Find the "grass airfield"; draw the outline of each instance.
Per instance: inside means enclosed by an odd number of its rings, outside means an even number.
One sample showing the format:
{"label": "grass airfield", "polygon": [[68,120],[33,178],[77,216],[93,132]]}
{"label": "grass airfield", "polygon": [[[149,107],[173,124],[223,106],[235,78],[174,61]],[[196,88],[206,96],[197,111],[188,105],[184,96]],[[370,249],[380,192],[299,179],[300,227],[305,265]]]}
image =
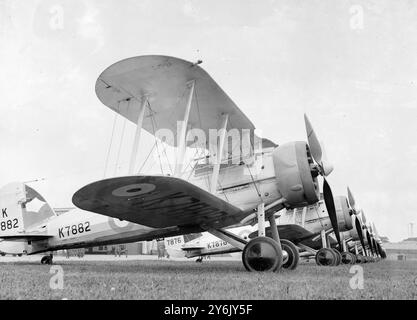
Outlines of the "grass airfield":
{"label": "grass airfield", "polygon": [[194,260],[179,261],[105,257],[100,261],[88,257],[82,259],[74,258],[67,259],[60,257],[54,258],[54,266],[61,266],[63,271],[63,289],[51,289],[50,282],[54,282],[55,271],[48,265],[41,265],[39,261],[40,257],[8,258],[0,257],[0,299],[187,299],[330,299],[417,299],[417,261],[384,261],[360,265],[363,269],[363,289],[352,289],[350,284],[352,277],[357,276],[357,270],[351,270],[351,266],[343,265],[336,267],[320,267],[312,263],[301,263],[295,271],[282,270],[276,273],[248,273],[240,261],[226,261],[214,258],[197,264]]}

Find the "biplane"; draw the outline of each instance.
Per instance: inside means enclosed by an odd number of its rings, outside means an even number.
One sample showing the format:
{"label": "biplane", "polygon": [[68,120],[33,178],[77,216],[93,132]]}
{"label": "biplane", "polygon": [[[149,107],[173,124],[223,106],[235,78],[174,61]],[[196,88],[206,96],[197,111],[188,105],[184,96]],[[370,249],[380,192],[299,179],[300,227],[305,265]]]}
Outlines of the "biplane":
{"label": "biplane", "polygon": [[[322,148],[307,117],[305,121],[308,142],[298,141],[278,145],[270,140],[256,135],[254,125],[199,64],[172,57],[151,55],[126,59],[109,66],[96,81],[96,94],[103,104],[135,124],[136,128],[128,175],[96,181],[75,192],[71,201],[79,208],[57,216],[41,195],[23,183],[10,184],[0,189],[0,202],[2,209],[0,237],[0,251],[13,253],[17,252],[31,254],[66,249],[149,240],[203,232],[207,232],[227,242],[242,253],[242,263],[248,271],[275,271],[281,269],[291,253],[289,246],[295,247],[291,241],[280,238],[280,234],[293,232],[284,226],[277,227],[275,214],[285,208],[299,208],[315,204],[320,201],[319,175],[323,178],[323,201],[340,249],[342,248],[335,205],[331,189],[325,178],[334,169],[322,156]],[[136,171],[142,129],[176,150],[175,167],[169,175],[146,175]],[[243,226],[256,221],[257,231],[253,239],[233,234],[227,228]],[[186,149],[202,149],[204,156],[197,159],[189,172],[185,170]],[[52,254],[43,256],[41,263],[52,263]],[[28,209],[34,202],[41,206],[36,209]],[[265,234],[268,222],[270,232]]]}
{"label": "biplane", "polygon": [[[274,213],[286,207],[303,207],[320,201],[319,175],[326,177],[334,168],[322,158],[322,148],[309,121],[305,115],[308,143],[299,141],[279,145],[268,139],[256,137],[254,125],[200,65],[173,57],[152,55],[125,59],[110,66],[100,75],[96,83],[96,94],[104,105],[136,124],[136,134],[131,156],[128,176],[106,179],[89,184],[76,192],[73,197],[73,203],[81,209],[164,231],[170,236],[206,231],[229,243],[242,252],[243,265],[249,271],[275,271],[283,266],[283,252]],[[177,149],[175,172],[169,176],[143,175],[135,172],[137,153],[139,149],[140,133],[142,129],[159,138]],[[194,166],[192,174],[183,174],[183,165],[186,147],[207,149],[209,155]],[[243,225],[254,218],[258,227],[257,238],[246,240],[227,231],[228,227]],[[330,186],[324,178],[323,190],[324,198],[335,234],[339,237],[336,214]],[[271,227],[271,237],[265,237],[265,227],[267,220]]]}

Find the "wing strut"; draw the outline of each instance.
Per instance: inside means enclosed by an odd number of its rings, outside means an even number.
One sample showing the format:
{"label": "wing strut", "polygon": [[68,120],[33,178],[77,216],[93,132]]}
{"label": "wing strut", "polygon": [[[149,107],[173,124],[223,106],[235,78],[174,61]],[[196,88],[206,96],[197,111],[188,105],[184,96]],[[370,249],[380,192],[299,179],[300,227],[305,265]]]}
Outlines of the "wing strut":
{"label": "wing strut", "polygon": [[[138,117],[136,130],[133,144],[132,148],[131,157],[130,161],[128,175],[133,175],[134,174],[137,155],[140,139],[143,122],[144,115],[147,102],[147,98],[144,96],[141,100],[141,104]],[[134,103],[138,104],[139,102],[138,100],[134,99],[129,101],[129,103],[135,104]]]}
{"label": "wing strut", "polygon": [[178,150],[176,166],[175,172],[175,176],[179,177],[181,175],[183,167],[183,163],[186,150],[186,139],[187,129],[192,101],[193,93],[194,95],[195,80],[191,80],[193,81],[187,83],[190,88],[188,99],[185,112],[183,121],[181,121],[181,124]]}
{"label": "wing strut", "polygon": [[216,157],[216,161],[213,168],[211,183],[210,188],[211,186],[211,193],[215,193],[217,189],[218,177],[219,174],[222,157],[225,139],[226,138],[228,119],[228,114],[223,114],[222,117],[222,124],[220,130],[219,148],[218,148]]}

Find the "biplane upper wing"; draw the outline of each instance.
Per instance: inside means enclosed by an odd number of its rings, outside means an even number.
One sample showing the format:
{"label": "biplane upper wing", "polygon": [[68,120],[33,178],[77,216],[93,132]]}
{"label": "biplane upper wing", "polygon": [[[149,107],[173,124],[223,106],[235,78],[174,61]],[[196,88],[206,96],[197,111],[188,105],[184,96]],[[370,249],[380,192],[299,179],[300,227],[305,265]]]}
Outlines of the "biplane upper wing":
{"label": "biplane upper wing", "polygon": [[[183,120],[185,113],[189,82],[195,80],[193,106],[190,112],[188,124],[188,128],[198,128],[204,131],[209,138],[209,129],[216,129],[220,127],[222,115],[228,114],[228,130],[232,128],[255,130],[254,125],[210,76],[207,72],[197,65],[184,60],[167,56],[149,55],[130,58],[117,62],[106,69],[98,78],[96,84],[96,94],[103,104],[136,124],[139,114],[139,107],[131,103],[123,103],[132,100],[141,101],[144,96],[148,102],[142,127],[151,134],[155,134],[155,127],[169,129],[175,133],[177,129],[177,121]],[[170,145],[177,146],[177,141],[167,141]]]}
{"label": "biplane upper wing", "polygon": [[172,177],[162,176],[127,176],[102,180],[90,184],[77,191],[73,196],[72,201],[79,208],[143,225],[156,228],[162,228],[176,226],[183,227],[220,228],[236,224],[248,214],[236,207],[206,191],[184,180]]}

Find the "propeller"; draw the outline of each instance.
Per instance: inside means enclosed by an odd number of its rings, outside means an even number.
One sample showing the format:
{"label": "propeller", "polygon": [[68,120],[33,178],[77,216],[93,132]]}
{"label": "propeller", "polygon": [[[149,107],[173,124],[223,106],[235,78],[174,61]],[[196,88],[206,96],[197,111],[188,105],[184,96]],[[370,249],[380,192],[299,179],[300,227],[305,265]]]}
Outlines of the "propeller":
{"label": "propeller", "polygon": [[361,223],[358,217],[355,217],[355,224],[356,230],[358,234],[364,253],[365,257],[367,255],[365,249],[365,245],[363,235],[363,231]]}
{"label": "propeller", "polygon": [[358,212],[355,206],[355,200],[351,191],[349,187],[347,187],[347,191],[348,195],[349,204],[355,215],[358,215]]}
{"label": "propeller", "polygon": [[365,233],[367,239],[368,245],[372,255],[374,254],[373,244],[371,240],[371,236],[369,232],[369,230],[367,224],[367,220],[363,210],[361,210],[362,226],[363,229]]}
{"label": "propeller", "polygon": [[368,230],[370,234],[371,241],[373,249],[375,255],[378,256],[378,249],[376,245],[375,234],[373,228],[373,223],[369,222],[368,225]]}
{"label": "propeller", "polygon": [[372,240],[375,252],[377,256],[380,256],[379,247],[378,249],[377,243],[374,237],[372,237]]}
{"label": "propeller", "polygon": [[374,238],[375,242],[375,246],[377,250],[378,255],[381,257],[382,257],[382,251],[380,244],[379,244],[381,240],[378,232],[376,228],[374,223],[372,221],[372,231]]}
{"label": "propeller", "polygon": [[327,176],[333,171],[333,167],[323,156],[324,151],[308,118],[306,114],[304,114],[305,123],[308,141],[310,149],[311,155],[318,165],[319,173],[323,176]]}
{"label": "propeller", "polygon": [[371,254],[374,255],[374,251],[372,239],[370,234],[369,231],[365,225],[366,231],[366,235],[370,250],[371,250]]}
{"label": "propeller", "polygon": [[317,163],[312,165],[312,174],[316,176],[319,174],[323,177],[323,194],[324,200],[328,213],[332,226],[334,232],[336,236],[337,241],[339,245],[339,250],[342,250],[342,246],[339,228],[337,218],[333,195],[330,186],[325,178],[333,171],[333,167],[327,160],[323,159],[323,149],[309,120],[306,114],[304,114],[304,118],[308,142],[312,158]]}
{"label": "propeller", "polygon": [[360,242],[362,246],[364,253],[365,257],[367,255],[365,250],[365,246],[363,234],[363,227],[359,218],[359,215],[360,211],[358,211],[355,205],[355,200],[351,191],[348,186],[347,189],[348,197],[350,209],[352,213],[351,214],[355,220],[355,225],[356,231],[359,237]]}

